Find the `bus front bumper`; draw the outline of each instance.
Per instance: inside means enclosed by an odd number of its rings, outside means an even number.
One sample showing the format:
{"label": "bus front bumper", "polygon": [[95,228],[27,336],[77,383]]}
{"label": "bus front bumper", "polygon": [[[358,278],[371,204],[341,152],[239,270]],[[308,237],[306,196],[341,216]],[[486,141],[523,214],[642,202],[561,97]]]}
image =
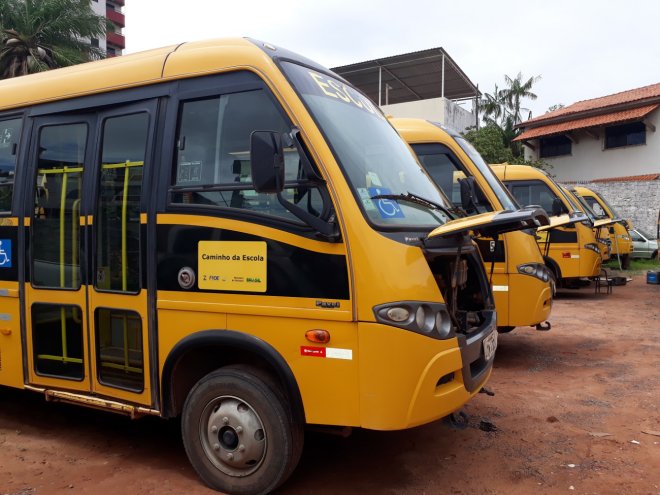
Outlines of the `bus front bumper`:
{"label": "bus front bumper", "polygon": [[549,318],[552,307],[552,289],[549,283],[528,275],[518,274],[511,274],[509,285],[509,319],[506,326],[518,327],[527,326],[534,326],[545,321]]}
{"label": "bus front bumper", "polygon": [[378,430],[392,430],[403,429],[428,423],[444,417],[459,409],[475,395],[487,381],[491,373],[494,355],[485,360],[485,339],[490,349],[497,338],[496,313],[490,310],[487,320],[473,333],[446,340],[437,340],[396,328],[374,323],[359,323],[360,353],[360,427]]}

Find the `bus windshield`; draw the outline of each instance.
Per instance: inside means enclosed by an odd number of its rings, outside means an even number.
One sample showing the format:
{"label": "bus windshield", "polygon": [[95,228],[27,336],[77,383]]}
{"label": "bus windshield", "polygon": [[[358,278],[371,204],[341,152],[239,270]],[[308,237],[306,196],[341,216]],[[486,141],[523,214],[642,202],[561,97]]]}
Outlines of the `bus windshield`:
{"label": "bus windshield", "polygon": [[603,216],[597,215],[586,200],[582,197],[576,194],[571,195],[577,199],[580,204],[587,215],[593,220],[600,218],[603,218]]}
{"label": "bus windshield", "polygon": [[375,105],[366,97],[343,81],[302,66],[288,62],[282,62],[283,69],[300,95],[328,142],[358,200],[371,223],[377,227],[408,227],[433,228],[450,220],[449,216],[433,206],[434,203],[445,209],[454,208],[437,188],[416,160],[412,152]]}
{"label": "bus windshield", "polygon": [[575,195],[580,198],[589,205],[593,212],[600,218],[609,218],[609,216],[602,207],[600,203],[592,196],[586,195],[579,195],[576,193]]}
{"label": "bus windshield", "polygon": [[471,143],[461,136],[452,134],[452,136],[459,145],[472,161],[479,170],[499,200],[504,210],[516,210],[520,208],[516,201],[507,189],[501,182]]}

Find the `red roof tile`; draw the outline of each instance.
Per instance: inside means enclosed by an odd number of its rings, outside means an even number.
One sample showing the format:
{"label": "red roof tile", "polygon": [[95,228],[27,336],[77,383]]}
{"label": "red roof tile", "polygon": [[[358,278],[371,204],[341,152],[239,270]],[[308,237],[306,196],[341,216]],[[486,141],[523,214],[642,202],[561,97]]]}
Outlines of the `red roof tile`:
{"label": "red roof tile", "polygon": [[660,83],[659,83],[610,95],[592,99],[580,101],[568,106],[531,119],[521,124],[526,127],[529,124],[572,114],[604,108],[611,106],[634,102],[649,98],[660,97]]}
{"label": "red roof tile", "polygon": [[560,123],[544,125],[530,128],[514,139],[514,141],[520,141],[563,133],[575,130],[604,125],[631,121],[643,118],[650,113],[658,108],[660,104],[652,104],[628,110],[613,112],[596,116],[578,119]]}
{"label": "red roof tile", "polygon": [[649,174],[633,176],[616,177],[612,178],[595,179],[590,181],[595,183],[612,182],[628,182],[647,181],[658,180],[660,177],[660,172],[655,174]]}

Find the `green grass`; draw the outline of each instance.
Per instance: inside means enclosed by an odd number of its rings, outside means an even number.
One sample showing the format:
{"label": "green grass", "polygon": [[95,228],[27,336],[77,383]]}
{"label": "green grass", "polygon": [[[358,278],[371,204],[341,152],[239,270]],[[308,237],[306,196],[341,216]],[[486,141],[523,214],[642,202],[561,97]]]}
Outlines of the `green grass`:
{"label": "green grass", "polygon": [[[656,259],[633,259],[631,261],[629,269],[624,271],[635,272],[644,272],[649,270],[656,271],[660,271],[660,261]],[[603,266],[609,270],[618,270],[619,266],[617,260],[613,258],[603,265]]]}

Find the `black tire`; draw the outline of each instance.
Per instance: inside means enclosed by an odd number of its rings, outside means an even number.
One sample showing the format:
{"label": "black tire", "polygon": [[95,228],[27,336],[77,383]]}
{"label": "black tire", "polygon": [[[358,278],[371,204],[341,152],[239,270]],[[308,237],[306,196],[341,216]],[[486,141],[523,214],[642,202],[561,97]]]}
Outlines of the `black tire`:
{"label": "black tire", "polygon": [[651,259],[657,259],[658,257],[658,252],[657,250],[652,253]]}
{"label": "black tire", "polygon": [[257,495],[269,493],[285,481],[296,466],[302,449],[302,426],[293,422],[289,408],[281,392],[273,390],[273,385],[261,378],[258,371],[243,367],[237,368],[227,367],[215,371],[202,378],[191,390],[184,405],[182,417],[182,433],[184,446],[189,459],[197,473],[208,486],[226,493],[240,495]]}
{"label": "black tire", "polygon": [[498,326],[497,329],[498,333],[508,333],[515,329],[517,327],[513,326]]}
{"label": "black tire", "polygon": [[562,282],[560,270],[556,264],[550,257],[544,256],[544,260],[546,267],[550,270],[551,277],[549,281],[551,289],[551,295],[554,300],[557,293],[557,289],[562,286]]}
{"label": "black tire", "polygon": [[557,291],[557,281],[556,276],[553,270],[552,271],[551,269],[549,282],[551,290],[551,294],[553,301],[556,297]]}
{"label": "black tire", "polygon": [[629,269],[630,267],[631,259],[630,254],[623,254],[625,255],[620,255],[621,268],[625,270]]}

